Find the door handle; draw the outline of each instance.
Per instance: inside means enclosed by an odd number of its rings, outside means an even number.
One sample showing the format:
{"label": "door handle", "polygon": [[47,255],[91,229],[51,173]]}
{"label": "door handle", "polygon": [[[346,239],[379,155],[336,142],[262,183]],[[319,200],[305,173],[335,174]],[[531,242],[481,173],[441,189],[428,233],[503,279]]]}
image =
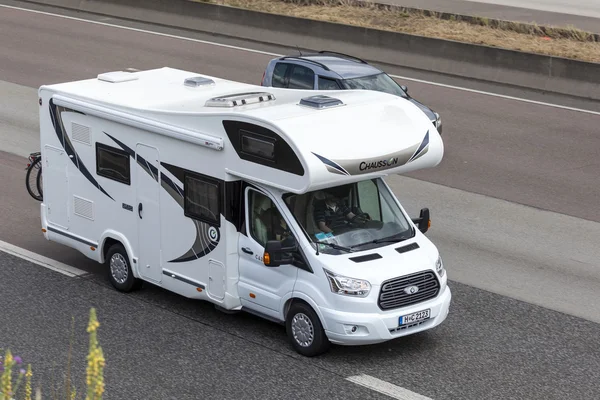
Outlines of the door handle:
{"label": "door handle", "polygon": [[139,203],[138,208],[138,214],[140,219],[142,219],[141,212],[143,208],[142,203]]}
{"label": "door handle", "polygon": [[242,250],[244,252],[251,255],[253,254],[253,252],[250,248],[246,247],[243,247]]}

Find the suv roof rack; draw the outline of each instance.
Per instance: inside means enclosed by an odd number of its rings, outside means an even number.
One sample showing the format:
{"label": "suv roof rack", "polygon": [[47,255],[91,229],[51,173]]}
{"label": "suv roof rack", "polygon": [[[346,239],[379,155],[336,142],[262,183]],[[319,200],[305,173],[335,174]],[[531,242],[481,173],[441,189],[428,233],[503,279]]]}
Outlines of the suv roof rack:
{"label": "suv roof rack", "polygon": [[206,101],[205,106],[210,107],[233,107],[276,100],[273,94],[265,92],[245,92],[243,93],[236,93],[212,98]]}
{"label": "suv roof rack", "polygon": [[322,50],[322,51],[317,52],[320,54],[333,54],[342,56],[359,61],[359,62],[364,64],[368,64],[367,62],[357,57],[342,53],[338,52]]}
{"label": "suv roof rack", "polygon": [[325,70],[330,71],[329,67],[317,61],[301,57],[295,56],[283,56],[285,57],[281,57],[280,60],[291,59],[296,59],[312,63],[320,66],[325,69]]}

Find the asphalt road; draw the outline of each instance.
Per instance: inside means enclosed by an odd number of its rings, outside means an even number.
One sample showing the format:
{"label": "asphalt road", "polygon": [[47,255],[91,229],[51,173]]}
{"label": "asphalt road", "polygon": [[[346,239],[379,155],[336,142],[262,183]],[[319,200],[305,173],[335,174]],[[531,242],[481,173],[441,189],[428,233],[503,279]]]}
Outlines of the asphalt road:
{"label": "asphalt road", "polygon": [[570,25],[591,32],[600,33],[600,3],[596,0],[480,0],[476,1],[464,0],[371,0],[378,3],[391,4],[465,15],[472,15],[505,20],[525,22],[534,22],[540,25],[549,25],[565,27]]}
{"label": "asphalt road", "polygon": [[193,42],[0,8],[0,55],[0,135],[0,239],[90,272],[84,278],[69,278],[0,252],[0,291],[4,303],[0,310],[0,348],[10,347],[44,373],[45,383],[53,361],[64,364],[71,315],[77,316],[79,373],[82,377],[87,337],[83,329],[89,307],[97,306],[101,322],[100,337],[108,361],[107,382],[110,398],[233,398],[385,398],[344,379],[364,373],[435,399],[525,398],[530,399],[599,398],[600,330],[600,254],[599,165],[594,153],[599,147],[598,116],[428,85],[409,82],[411,94],[440,111],[444,119],[445,159],[437,169],[389,179],[391,186],[412,215],[423,205],[432,209],[433,223],[429,236],[438,245],[447,265],[454,297],[449,319],[434,331],[377,346],[358,348],[334,347],[330,353],[317,359],[304,359],[289,349],[283,330],[276,325],[244,314],[223,315],[208,304],[193,302],[151,286],[133,295],[121,295],[107,286],[102,268],[71,250],[45,241],[40,233],[39,205],[24,189],[24,155],[39,148],[36,88],[41,84],[89,77],[105,71],[129,67],[149,68],[167,65],[249,82],[258,82],[269,56]]}

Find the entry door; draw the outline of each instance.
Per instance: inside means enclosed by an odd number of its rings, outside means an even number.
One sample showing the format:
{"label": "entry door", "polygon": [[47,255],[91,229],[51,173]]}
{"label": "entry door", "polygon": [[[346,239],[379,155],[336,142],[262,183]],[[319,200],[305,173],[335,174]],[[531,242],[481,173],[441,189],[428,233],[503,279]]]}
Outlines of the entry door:
{"label": "entry door", "polygon": [[[261,192],[248,188],[245,195],[246,213],[246,230],[245,235],[241,235],[238,243],[240,280],[238,285],[240,298],[243,306],[277,318],[282,310],[282,298],[293,290],[298,272],[298,268],[290,264],[277,267],[268,267],[264,265],[263,260],[264,247],[268,239],[272,238],[271,233],[273,229],[269,224],[269,220],[277,221],[278,216],[282,215],[269,197]],[[275,218],[265,219],[265,211],[272,207],[276,209]]]}
{"label": "entry door", "polygon": [[42,170],[44,178],[43,202],[47,207],[47,216],[48,222],[55,226],[67,229],[69,224],[68,217],[68,212],[69,188],[68,181],[67,166],[70,161],[68,156],[64,150],[49,146],[45,146],[44,158],[44,162]]}
{"label": "entry door", "polygon": [[162,270],[160,255],[161,247],[160,204],[159,200],[160,192],[159,152],[156,148],[142,144],[136,144],[136,203],[134,210],[138,219],[138,266],[140,274],[151,281],[161,282]]}

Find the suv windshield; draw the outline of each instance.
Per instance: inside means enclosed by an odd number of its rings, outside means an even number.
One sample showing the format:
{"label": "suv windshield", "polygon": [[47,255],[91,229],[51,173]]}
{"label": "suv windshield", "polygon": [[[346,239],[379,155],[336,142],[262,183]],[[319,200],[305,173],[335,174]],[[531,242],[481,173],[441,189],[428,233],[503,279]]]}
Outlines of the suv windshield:
{"label": "suv windshield", "polygon": [[395,201],[392,194],[380,178],[376,178],[355,183],[310,192],[300,195],[288,193],[283,196],[284,201],[296,220],[306,233],[311,241],[315,250],[319,244],[319,252],[330,254],[340,254],[352,251],[359,251],[382,246],[410,238],[414,236],[414,230]]}
{"label": "suv windshield", "polygon": [[407,94],[400,87],[392,78],[385,73],[381,73],[379,74],[349,79],[345,79],[341,81],[343,85],[346,89],[356,89],[380,91],[406,98],[408,98]]}

